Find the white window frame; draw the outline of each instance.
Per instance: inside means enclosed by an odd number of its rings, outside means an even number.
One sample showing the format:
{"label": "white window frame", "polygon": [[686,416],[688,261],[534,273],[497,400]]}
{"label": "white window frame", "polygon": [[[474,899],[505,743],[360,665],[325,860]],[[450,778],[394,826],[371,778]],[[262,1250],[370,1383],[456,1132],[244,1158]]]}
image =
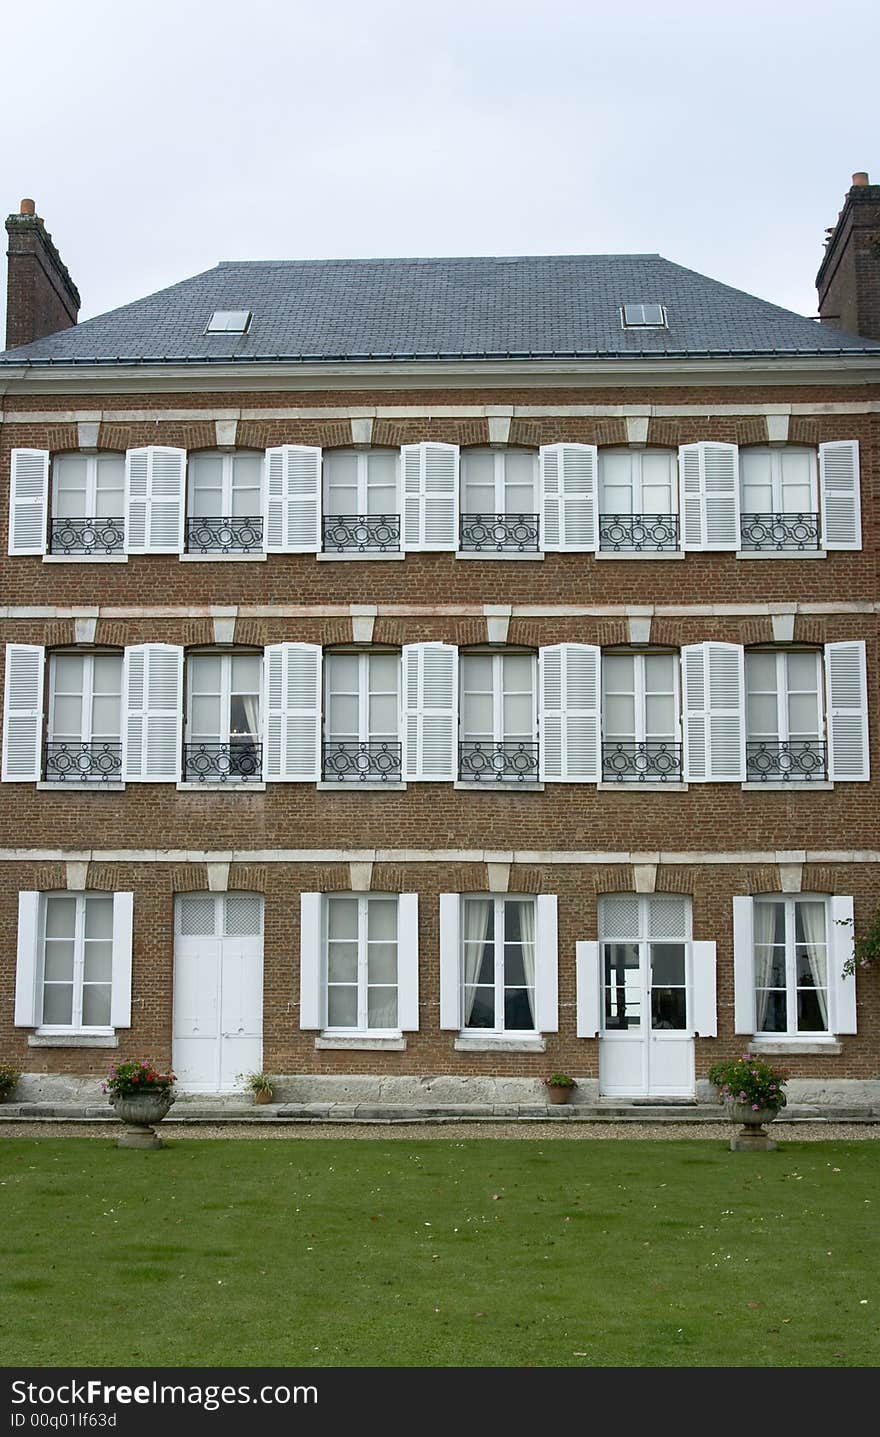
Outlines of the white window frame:
{"label": "white window frame", "polygon": [[[343,891],[324,895],[322,905],[322,1002],[325,1021],[321,1032],[328,1037],[400,1038],[402,1031],[400,1025],[401,984],[400,979],[400,924],[401,918],[400,895],[380,893],[351,894]],[[356,1027],[330,1027],[329,1022],[329,910],[334,898],[357,903],[358,924],[357,943],[358,950],[357,977],[358,1023]],[[370,903],[395,904],[396,932],[397,973],[395,984],[372,985],[396,989],[398,1024],[392,1028],[370,1027],[368,1023],[368,955],[367,928]]]}
{"label": "white window frame", "polygon": [[746,741],[754,741],[748,720],[750,689],[749,676],[749,658],[751,654],[769,654],[776,659],[775,694],[776,699],[778,739],[780,743],[790,741],[789,706],[791,690],[788,680],[788,659],[791,654],[811,653],[815,660],[817,689],[818,733],[814,736],[817,742],[825,742],[825,701],[823,679],[823,654],[821,650],[787,649],[776,652],[758,649],[748,649],[745,657]]}
{"label": "white window frame", "polygon": [[647,974],[647,986],[640,990],[648,1005],[641,1014],[642,1020],[637,1031],[644,1035],[654,1032],[650,1006],[651,980],[651,956],[650,949],[652,944],[682,944],[684,952],[685,1028],[673,1030],[683,1037],[694,1037],[697,1001],[694,980],[693,902],[690,895],[669,895],[670,899],[684,900],[687,918],[685,938],[671,938],[653,933],[651,927],[651,904],[664,895],[641,895],[621,893],[605,895],[610,899],[619,898],[635,899],[638,905],[637,932],[628,936],[608,936],[606,919],[607,909],[605,903],[600,899],[598,910],[599,1007],[598,1014],[600,1035],[606,1033],[606,1022],[605,948],[607,944],[629,944],[639,948],[639,975]]}
{"label": "white window frame", "polygon": [[206,334],[246,334],[249,329],[253,315],[251,311],[231,311],[219,310],[213,312],[209,319],[204,332]]}
{"label": "white window frame", "polygon": [[[58,519],[57,492],[57,470],[60,463],[63,469],[63,460],[72,457],[85,461],[86,473],[84,512],[82,516],[70,517],[96,518],[98,487],[98,475],[99,459],[117,451],[86,452],[75,450],[65,450],[52,454],[51,461],[50,488],[50,506],[52,517]],[[120,513],[109,517],[119,518],[124,524],[125,510],[125,453],[120,451],[117,455],[120,463],[120,483],[118,487],[120,499]]]}
{"label": "white window frame", "polygon": [[324,738],[326,742],[340,742],[329,729],[331,693],[338,692],[332,688],[331,678],[335,658],[355,658],[358,662],[357,676],[358,724],[357,743],[375,741],[370,730],[370,698],[373,692],[370,680],[371,660],[377,657],[395,657],[397,661],[397,680],[396,691],[398,718],[395,740],[400,741],[401,672],[399,651],[379,650],[356,653],[334,650],[327,651],[324,656]]}
{"label": "white window frame", "polygon": [[[835,945],[833,941],[831,904],[826,896],[805,893],[756,895],[753,900],[753,915],[758,906],[782,905],[785,910],[785,986],[787,1025],[786,1031],[759,1029],[757,1023],[756,947],[753,921],[751,950],[752,954],[751,984],[755,1016],[755,1038],[763,1042],[794,1042],[827,1041],[834,1033],[835,976],[832,972],[832,964],[835,958]],[[825,956],[827,1025],[825,1029],[800,1030],[792,1024],[797,1022],[797,993],[795,905],[799,902],[822,903],[825,919]]]}
{"label": "white window frame", "polygon": [[400,515],[401,481],[401,459],[399,450],[394,450],[389,446],[380,446],[375,449],[326,449],[323,454],[322,495],[322,505],[324,516],[330,516],[341,511],[331,507],[330,497],[332,492],[327,467],[332,455],[342,453],[355,456],[356,462],[356,482],[358,494],[356,513],[364,515],[369,515],[369,494],[370,484],[369,471],[371,458],[378,454],[394,454],[395,490],[395,503],[397,507],[389,512]]}
{"label": "white window frame", "polygon": [[260,485],[253,514],[254,519],[262,519],[265,505],[265,456],[263,452],[251,449],[239,449],[234,451],[216,450],[196,450],[188,455],[187,470],[186,519],[197,518],[192,509],[195,487],[192,481],[192,467],[203,455],[221,459],[221,493],[220,512],[215,516],[204,517],[233,517],[233,496],[236,459],[247,456],[260,459],[261,465]]}
{"label": "white window frame", "polygon": [[623,446],[612,446],[599,449],[599,508],[600,516],[619,512],[605,503],[605,461],[607,457],[625,454],[630,460],[630,485],[632,496],[632,515],[643,515],[657,511],[646,511],[643,502],[643,456],[662,454],[667,458],[669,465],[670,514],[677,515],[679,505],[677,455],[675,450],[656,446],[643,449],[627,448]]}
{"label": "white window frame", "polygon": [[459,660],[460,677],[459,722],[460,739],[464,742],[476,742],[480,740],[469,738],[464,729],[464,715],[466,687],[467,660],[471,658],[492,659],[493,730],[491,738],[485,741],[494,743],[515,742],[519,740],[505,738],[503,727],[504,687],[503,681],[504,659],[526,657],[531,661],[532,696],[531,713],[532,737],[523,741],[534,743],[538,741],[538,729],[537,658],[536,654],[519,651],[505,654],[468,651],[461,654]]}
{"label": "white window frame", "polygon": [[770,456],[771,512],[777,513],[798,512],[784,509],[782,499],[782,462],[784,453],[794,451],[808,455],[810,462],[810,511],[818,516],[819,511],[818,464],[818,452],[808,445],[784,445],[780,446],[750,445],[740,447],[740,495],[741,513],[754,511],[746,510],[744,502],[746,483],[743,461],[751,454],[759,453]]}
{"label": "white window frame", "polygon": [[674,709],[673,732],[668,741],[681,744],[682,740],[680,676],[680,663],[676,662],[676,655],[670,651],[627,653],[611,649],[603,652],[603,660],[601,678],[602,726],[603,740],[607,726],[605,715],[605,661],[614,658],[626,658],[634,661],[634,703],[635,733],[633,742],[648,742],[646,706],[647,693],[645,678],[645,660],[652,657],[666,657],[671,660],[672,692]]}
{"label": "white window frame", "polygon": [[[191,679],[192,671],[190,667],[194,660],[209,658],[221,660],[219,697],[223,727],[217,739],[212,741],[223,744],[231,744],[230,728],[231,720],[232,674],[232,660],[236,658],[252,658],[261,660],[263,656],[255,652],[243,651],[236,653],[218,653],[207,650],[200,650],[187,654],[185,734],[184,745],[209,740],[197,740],[192,735],[192,703],[193,695]],[[259,661],[258,711],[256,728],[251,740],[256,744],[263,743],[262,733],[264,720],[263,663]]]}
{"label": "white window frame", "polygon": [[[112,893],[92,891],[80,892],[59,891],[40,894],[37,965],[37,1015],[39,1020],[34,1032],[39,1036],[81,1035],[112,1035],[115,1030],[112,1023],[106,1026],[84,1025],[82,1021],[83,980],[85,955],[84,948],[85,917],[87,900],[97,898],[110,902],[113,921],[111,931],[113,944],[116,938],[116,917]],[[74,899],[76,904],[75,913],[72,1019],[69,1025],[42,1023],[45,991],[46,924],[49,899],[54,897]],[[112,1020],[113,988],[113,964],[111,959],[110,999]]]}
{"label": "white window frame", "polygon": [[[460,895],[458,979],[459,1010],[461,1025],[460,1036],[464,1038],[507,1039],[511,1040],[533,1038],[540,1035],[539,1016],[540,958],[539,947],[541,936],[538,915],[538,903],[535,895],[510,893],[498,894],[474,892]],[[464,1023],[465,966],[464,962],[465,926],[465,904],[469,899],[493,903],[494,982],[493,986],[496,1021],[501,1016],[502,1026],[469,1028]],[[506,1029],[503,1025],[505,1008],[504,995],[507,986],[504,980],[504,906],[506,902],[530,903],[533,911],[535,972],[532,988],[532,1004],[533,1028]]]}
{"label": "white window frame", "polygon": [[122,741],[123,717],[123,671],[124,657],[122,652],[116,653],[90,652],[86,654],[79,654],[71,650],[54,650],[49,653],[49,688],[47,726],[47,742],[55,742],[54,721],[54,709],[56,690],[57,659],[73,657],[82,660],[83,683],[81,691],[80,744],[89,745],[93,742],[92,725],[92,712],[94,700],[94,662],[96,658],[117,658],[119,665],[119,718],[118,733],[105,741]]}
{"label": "white window frame", "polygon": [[[656,302],[644,303],[637,303],[627,302],[620,305],[620,314],[622,329],[663,329],[668,328],[667,311],[665,306]],[[647,309],[659,309],[661,317],[659,320],[646,320],[644,316]],[[638,319],[628,317],[628,311],[641,311],[642,318]]]}
{"label": "white window frame", "polygon": [[[495,507],[493,512],[506,515],[522,512],[539,513],[538,489],[539,483],[539,452],[526,446],[513,446],[509,449],[489,449],[482,446],[478,446],[473,449],[463,449],[461,453],[460,466],[460,496],[462,513],[474,513],[483,511],[465,508],[465,500],[468,483],[466,476],[469,455],[473,453],[491,454],[494,461],[494,471],[493,478],[495,494]],[[529,454],[532,459],[532,508],[527,511],[508,509],[506,501],[506,471],[508,454],[512,452],[518,454]]]}

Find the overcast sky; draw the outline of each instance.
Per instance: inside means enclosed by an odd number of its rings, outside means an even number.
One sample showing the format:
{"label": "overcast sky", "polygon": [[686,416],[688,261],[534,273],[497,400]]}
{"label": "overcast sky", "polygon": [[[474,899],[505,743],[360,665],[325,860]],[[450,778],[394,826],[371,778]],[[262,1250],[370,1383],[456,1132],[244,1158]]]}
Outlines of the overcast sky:
{"label": "overcast sky", "polygon": [[854,170],[880,171],[880,126],[876,107],[880,8],[874,0],[743,0],[722,7],[707,0],[438,0],[310,0],[172,0],[136,6],[115,0],[43,0],[5,9],[0,207],[17,212],[22,196],[33,197],[83,297],[82,319],[128,302],[228,259],[652,252],[807,315],[816,314],[815,278],[826,228],[834,223]]}

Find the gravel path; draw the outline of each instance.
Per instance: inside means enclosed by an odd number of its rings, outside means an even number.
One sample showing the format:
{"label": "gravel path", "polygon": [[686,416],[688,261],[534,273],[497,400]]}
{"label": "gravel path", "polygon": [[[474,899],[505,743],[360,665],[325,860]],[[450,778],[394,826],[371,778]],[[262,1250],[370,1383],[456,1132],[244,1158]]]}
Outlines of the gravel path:
{"label": "gravel path", "polygon": [[[489,1138],[552,1141],[635,1139],[660,1140],[707,1140],[726,1143],[733,1129],[727,1123],[566,1123],[526,1120],[518,1122],[369,1123],[209,1124],[164,1126],[161,1131],[166,1140],[255,1139],[297,1140],[301,1139],[432,1140],[484,1140]],[[880,1124],[844,1123],[818,1123],[798,1121],[773,1124],[772,1137],[777,1142],[880,1140]],[[16,1122],[3,1122],[0,1137],[31,1138],[83,1137],[108,1139],[116,1132],[113,1124]]]}

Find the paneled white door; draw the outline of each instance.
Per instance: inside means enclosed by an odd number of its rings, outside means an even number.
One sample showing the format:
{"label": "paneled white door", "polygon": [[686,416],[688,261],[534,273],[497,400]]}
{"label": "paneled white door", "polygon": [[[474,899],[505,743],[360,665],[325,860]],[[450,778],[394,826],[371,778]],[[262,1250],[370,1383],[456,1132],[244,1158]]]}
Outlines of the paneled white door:
{"label": "paneled white door", "polygon": [[181,1091],[195,1093],[227,1093],[239,1089],[238,1075],[262,1069],[263,899],[253,894],[198,894],[180,895],[176,901],[173,1020],[173,1065]]}

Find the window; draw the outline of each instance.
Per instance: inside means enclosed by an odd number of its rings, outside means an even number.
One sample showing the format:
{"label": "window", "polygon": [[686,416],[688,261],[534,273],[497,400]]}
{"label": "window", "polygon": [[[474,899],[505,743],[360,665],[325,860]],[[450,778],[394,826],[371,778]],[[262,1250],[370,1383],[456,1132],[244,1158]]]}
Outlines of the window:
{"label": "window", "polygon": [[535,661],[530,654],[487,654],[463,654],[460,659],[461,706],[460,716],[459,773],[461,779],[473,781],[536,781],[539,774],[535,688]]}
{"label": "window", "polygon": [[678,548],[679,534],[677,508],[677,462],[675,452],[661,450],[604,449],[599,451],[599,549],[615,552],[653,552],[674,551]]}
{"label": "window", "polygon": [[460,461],[461,487],[461,520],[460,547],[462,551],[483,552],[537,552],[539,548],[539,515],[536,511],[537,499],[538,455],[531,451],[517,448],[503,449],[474,448],[462,450]]}
{"label": "window", "polygon": [[247,332],[252,318],[252,311],[214,311],[206,328],[206,333],[236,333],[243,334]]}
{"label": "window", "polygon": [[122,778],[121,699],[123,659],[121,654],[79,654],[58,652],[50,656],[48,741],[46,747],[46,778],[51,781],[88,781],[103,782]]}
{"label": "window", "polygon": [[325,656],[325,733],[323,763],[323,778],[335,781],[401,781],[401,744],[399,734],[399,682],[400,658],[397,653],[330,653]]}
{"label": "window", "polygon": [[536,979],[535,900],[527,898],[464,896],[462,900],[461,940],[462,944],[461,979],[462,1026],[464,1030],[487,1030],[497,1033],[536,1031],[535,985]]}
{"label": "window", "polygon": [[327,1031],[338,1033],[386,1033],[399,1031],[398,1012],[398,899],[392,896],[354,895],[328,895],[326,905]]}
{"label": "window", "polygon": [[113,933],[113,895],[79,894],[52,894],[45,898],[42,943],[43,960],[41,978],[42,998],[40,1023],[43,1028],[104,1029],[110,1028]]}
{"label": "window", "polygon": [[187,666],[187,718],[184,751],[184,776],[187,781],[206,782],[242,782],[258,780],[262,777],[262,746],[260,740],[260,706],[262,658],[255,654],[199,654],[190,657]]}
{"label": "window", "polygon": [[92,556],[122,554],[124,550],[125,526],[125,459],[123,454],[108,452],[94,454],[72,452],[55,455],[52,461],[50,551],[54,554]]}
{"label": "window", "polygon": [[642,304],[627,303],[621,306],[621,320],[624,328],[667,328],[667,319],[665,307],[658,303]]}
{"label": "window", "polygon": [[747,701],[747,779],[758,781],[774,780],[807,782],[826,779],[827,769],[823,724],[821,657],[819,651],[748,651],[745,657]]}
{"label": "window", "polygon": [[683,1030],[688,1028],[688,995],[687,956],[691,930],[691,903],[689,898],[622,895],[600,899],[599,914],[602,955],[603,1026],[605,1030]]}
{"label": "window", "polygon": [[740,451],[742,551],[784,551],[815,550],[819,548],[819,523],[817,477],[817,455],[813,449],[787,445],[778,448],[748,447]]}
{"label": "window", "polygon": [[680,781],[682,774],[682,752],[679,727],[679,657],[671,653],[622,654],[609,652],[602,655],[602,771],[604,780],[647,782]]}
{"label": "window", "polygon": [[339,449],[326,451],[323,458],[323,548],[328,553],[375,553],[400,551],[399,458],[397,451],[379,448],[366,451]]}
{"label": "window", "polygon": [[826,904],[823,899],[779,898],[754,902],[755,1033],[794,1034],[829,1031],[828,959]]}
{"label": "window", "polygon": [[188,511],[186,525],[186,545],[188,552],[204,554],[259,553],[263,547],[263,455],[257,452],[239,451],[232,453],[205,451],[189,456]]}

